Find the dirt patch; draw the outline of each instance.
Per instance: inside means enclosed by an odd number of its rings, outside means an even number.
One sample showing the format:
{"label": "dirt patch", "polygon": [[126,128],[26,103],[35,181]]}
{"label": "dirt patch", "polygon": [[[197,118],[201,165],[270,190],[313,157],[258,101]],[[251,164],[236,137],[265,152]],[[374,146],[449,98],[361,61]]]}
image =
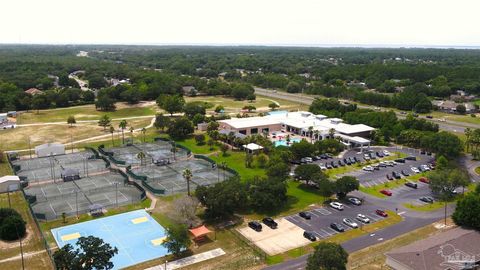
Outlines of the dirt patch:
{"label": "dirt patch", "polygon": [[[0,250],[15,248],[20,246],[20,244],[18,240],[12,241],[4,241],[0,240]],[[22,240],[22,245],[27,245],[32,241],[33,237],[33,232],[31,227],[30,224],[27,224],[27,230],[26,235]]]}
{"label": "dirt patch", "polygon": [[303,237],[304,230],[285,219],[282,218],[276,221],[278,224],[278,228],[274,230],[262,224],[262,232],[257,232],[248,227],[244,227],[237,229],[241,234],[269,255],[276,255],[301,246],[311,243],[310,241]]}

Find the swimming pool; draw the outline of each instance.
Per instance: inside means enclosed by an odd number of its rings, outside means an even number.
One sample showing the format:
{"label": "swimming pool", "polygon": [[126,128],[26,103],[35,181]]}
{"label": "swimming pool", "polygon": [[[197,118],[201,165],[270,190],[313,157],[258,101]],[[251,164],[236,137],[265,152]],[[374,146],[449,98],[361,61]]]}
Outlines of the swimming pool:
{"label": "swimming pool", "polygon": [[168,250],[161,245],[165,237],[165,229],[159,224],[143,209],[80,223],[53,229],[51,231],[57,243],[60,248],[70,243],[75,249],[78,238],[82,236],[94,236],[103,239],[104,243],[108,243],[113,247],[117,247],[119,252],[111,259],[114,264],[113,269],[119,269],[164,256],[168,254]]}
{"label": "swimming pool", "polygon": [[301,141],[301,139],[295,138],[294,139],[290,139],[290,144],[287,144],[286,140],[280,140],[274,141],[274,143],[275,147],[282,146],[289,146],[293,143],[297,143]]}

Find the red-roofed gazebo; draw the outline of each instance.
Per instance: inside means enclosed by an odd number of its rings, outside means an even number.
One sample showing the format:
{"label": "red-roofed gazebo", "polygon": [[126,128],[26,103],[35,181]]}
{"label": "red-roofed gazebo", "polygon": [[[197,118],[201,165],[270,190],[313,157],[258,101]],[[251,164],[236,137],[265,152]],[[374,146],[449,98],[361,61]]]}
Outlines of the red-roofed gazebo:
{"label": "red-roofed gazebo", "polygon": [[194,239],[194,241],[199,242],[204,240],[207,234],[212,232],[204,225],[201,225],[201,226],[194,228],[193,228],[189,230],[192,235],[193,235]]}

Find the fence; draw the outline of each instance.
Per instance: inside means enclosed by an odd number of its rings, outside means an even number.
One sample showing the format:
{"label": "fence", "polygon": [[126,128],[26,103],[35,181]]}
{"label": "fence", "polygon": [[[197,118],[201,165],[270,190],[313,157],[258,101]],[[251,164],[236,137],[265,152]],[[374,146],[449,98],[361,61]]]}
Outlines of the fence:
{"label": "fence", "polygon": [[[127,174],[131,177],[142,182],[142,186],[149,190],[151,192],[157,195],[163,195],[167,192],[163,189],[158,189],[151,186],[147,181],[147,177],[145,176],[138,175],[131,171],[131,166],[127,166],[126,169]],[[145,191],[143,188],[141,189],[144,191]],[[133,183],[137,184],[134,182],[133,182]]]}
{"label": "fence", "polygon": [[124,177],[124,183],[130,185],[132,185],[141,191],[140,200],[143,201],[146,197],[146,190],[141,186],[137,183],[129,180],[129,176],[127,175],[131,175],[128,172],[132,173],[133,174],[130,170],[130,167],[132,166],[128,166],[127,168],[127,174],[121,170],[117,169],[113,169],[111,168],[109,169],[113,172],[116,172],[120,174]]}
{"label": "fence", "polygon": [[190,157],[192,154],[191,150],[187,147],[182,145],[177,144],[176,142],[166,138],[157,137],[153,139],[155,140],[153,141],[162,141],[170,143],[172,146],[172,147],[176,146],[175,147],[183,149],[187,151],[187,157]]}
{"label": "fence", "polygon": [[[195,158],[204,160],[213,164],[216,164],[216,162],[212,159],[206,156],[202,155],[195,154],[194,157]],[[239,175],[238,172],[231,168],[225,165],[226,166],[219,166],[219,168],[221,168],[228,172],[232,173],[233,175],[237,176]],[[218,167],[218,164],[217,165]]]}

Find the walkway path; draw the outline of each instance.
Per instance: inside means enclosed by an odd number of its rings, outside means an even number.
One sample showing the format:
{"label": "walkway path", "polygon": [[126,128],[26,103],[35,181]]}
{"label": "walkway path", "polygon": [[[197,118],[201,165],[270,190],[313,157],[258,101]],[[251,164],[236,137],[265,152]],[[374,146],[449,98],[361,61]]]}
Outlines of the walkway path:
{"label": "walkway path", "polygon": [[[21,258],[21,254],[17,254],[19,255],[14,256],[1,260],[0,261],[0,266],[3,263],[11,261],[20,260]],[[25,253],[23,255],[24,259],[25,258],[38,255],[42,253],[46,252],[46,250],[42,250],[33,252]]]}
{"label": "walkway path", "polygon": [[172,270],[177,269],[197,263],[201,262],[221,256],[225,254],[226,254],[221,248],[217,248],[217,249],[212,250],[198,254],[188,257],[177,260],[176,261],[168,262],[166,267],[166,269],[164,264],[145,269],[146,270]]}

